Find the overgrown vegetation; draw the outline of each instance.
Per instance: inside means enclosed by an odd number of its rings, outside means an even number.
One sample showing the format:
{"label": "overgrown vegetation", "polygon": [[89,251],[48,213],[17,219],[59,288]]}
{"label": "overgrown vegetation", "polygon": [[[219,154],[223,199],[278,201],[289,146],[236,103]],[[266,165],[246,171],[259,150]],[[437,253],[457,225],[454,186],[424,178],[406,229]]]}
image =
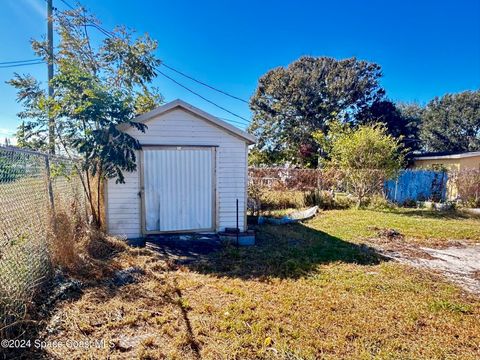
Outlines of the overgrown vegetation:
{"label": "overgrown vegetation", "polygon": [[387,134],[386,128],[381,125],[363,125],[354,130],[348,127],[336,131],[336,133],[330,136],[330,142],[327,152],[330,160],[327,162],[327,166],[343,171],[349,190],[357,199],[357,207],[364,205],[367,200],[373,196],[382,194],[385,180],[396,177],[404,162],[404,157],[399,140]]}
{"label": "overgrown vegetation", "polygon": [[469,207],[480,207],[480,169],[467,169],[451,173],[453,178],[452,182],[455,187],[455,189],[458,193],[458,195],[462,204]]}
{"label": "overgrown vegetation", "polygon": [[[53,275],[57,273],[79,274],[91,271],[92,266],[97,266],[92,259],[102,259],[127,246],[122,242],[106,236],[89,221],[88,210],[80,181],[77,172],[71,170],[76,163],[59,156],[47,156],[42,153],[12,149],[0,148],[0,157],[5,165],[0,176],[0,196],[2,205],[0,209],[0,306],[0,334],[2,338],[14,339],[21,335],[32,323],[30,316],[36,300],[41,298],[38,294],[47,285],[54,284],[53,292],[58,291]],[[100,196],[93,191],[94,196]]]}
{"label": "overgrown vegetation", "polygon": [[122,28],[115,28],[98,46],[92,42],[88,30],[88,26],[98,24],[98,20],[81,8],[62,12],[56,11],[53,19],[59,39],[59,44],[53,56],[49,54],[47,41],[32,41],[32,47],[36,54],[44,60],[54,64],[56,68],[55,75],[49,84],[54,90],[50,97],[39,81],[30,75],[16,75],[9,83],[17,89],[17,100],[22,103],[23,109],[18,115],[24,121],[17,134],[19,147],[58,150],[72,158],[80,157],[76,171],[81,180],[94,224],[101,226],[100,202],[99,197],[95,198],[94,193],[100,193],[100,181],[94,181],[94,177],[101,179],[115,178],[119,183],[124,181],[123,172],[136,170],[135,151],[140,149],[139,141],[119,129],[120,125],[132,127],[143,132],[147,126],[133,121],[136,115],[151,110],[161,102],[162,98],[156,89],[149,85],[156,75],[155,69],[161,62],[154,54],[158,44],[147,35],[135,38],[133,32]]}
{"label": "overgrown vegetation", "polygon": [[[479,219],[417,210],[385,211],[327,211],[305,225],[265,226],[258,229],[257,246],[250,248],[226,247],[220,252],[185,265],[147,249],[138,250],[128,249],[101,263],[103,270],[97,269],[97,276],[76,276],[84,285],[78,295],[58,304],[40,335],[46,340],[76,339],[104,339],[111,346],[85,349],[43,349],[42,356],[105,358],[109,357],[207,359],[232,358],[325,359],[394,358],[439,359],[449,358],[477,359],[480,330],[480,305],[478,298],[467,294],[436,276],[388,261],[361,243],[374,232],[372,226],[394,226],[406,236],[406,241],[432,241],[446,238],[480,240]],[[142,269],[132,282],[119,286],[112,282],[115,272],[133,267]]]}
{"label": "overgrown vegetation", "polygon": [[249,104],[254,116],[249,129],[259,140],[253,152],[258,160],[257,164],[281,164],[288,162],[314,168],[318,163],[318,145],[312,136],[315,131],[328,132],[328,123],[332,120],[353,121],[355,115],[383,97],[385,92],[379,85],[381,70],[379,65],[353,58],[341,60],[325,57],[314,57],[304,56],[293,62],[287,67],[279,67],[271,70],[261,77],[257,88]]}
{"label": "overgrown vegetation", "polygon": [[380,65],[359,60],[354,58],[341,60],[324,57],[312,57],[304,56],[285,67],[278,67],[269,71],[259,79],[258,86],[250,102],[253,118],[249,131],[258,138],[258,142],[252,150],[249,159],[251,166],[282,166],[287,164],[309,168],[316,168],[321,162],[329,159],[329,155],[318,141],[318,137],[328,138],[328,134],[336,122],[355,128],[364,125],[375,126],[381,124],[385,127],[386,133],[396,138],[410,161],[414,151],[459,152],[480,150],[479,123],[480,91],[466,91],[434,98],[425,107],[418,104],[393,103],[385,95],[385,91],[379,84],[382,75]]}

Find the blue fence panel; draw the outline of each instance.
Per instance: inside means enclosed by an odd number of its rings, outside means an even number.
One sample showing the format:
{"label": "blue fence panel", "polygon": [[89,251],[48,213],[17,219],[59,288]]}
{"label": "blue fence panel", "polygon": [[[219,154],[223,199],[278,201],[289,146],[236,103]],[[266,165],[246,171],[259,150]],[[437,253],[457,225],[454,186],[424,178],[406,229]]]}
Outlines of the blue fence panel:
{"label": "blue fence panel", "polygon": [[385,189],[387,197],[390,200],[397,203],[404,203],[408,201],[418,201],[427,200],[442,201],[446,199],[446,195],[448,176],[446,172],[429,170],[403,170],[397,179],[389,180],[385,182]]}

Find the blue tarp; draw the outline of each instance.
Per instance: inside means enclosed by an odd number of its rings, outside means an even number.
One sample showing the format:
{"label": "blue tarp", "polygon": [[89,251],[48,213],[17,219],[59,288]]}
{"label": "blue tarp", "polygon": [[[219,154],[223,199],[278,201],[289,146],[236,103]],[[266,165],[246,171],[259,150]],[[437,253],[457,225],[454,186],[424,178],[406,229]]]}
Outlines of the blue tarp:
{"label": "blue tarp", "polygon": [[385,189],[387,197],[390,200],[397,203],[404,203],[408,201],[423,201],[427,200],[442,201],[446,198],[446,187],[448,176],[446,172],[429,170],[405,170],[400,173],[398,178],[394,180],[389,180],[385,182]]}

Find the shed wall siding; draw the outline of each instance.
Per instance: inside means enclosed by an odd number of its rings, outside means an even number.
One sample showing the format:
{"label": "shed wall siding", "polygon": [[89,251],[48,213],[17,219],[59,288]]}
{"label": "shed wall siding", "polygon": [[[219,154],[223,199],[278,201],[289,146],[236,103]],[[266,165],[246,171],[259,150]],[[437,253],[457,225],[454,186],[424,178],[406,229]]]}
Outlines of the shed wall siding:
{"label": "shed wall siding", "polygon": [[[246,154],[247,145],[245,141],[187,111],[180,109],[176,109],[159,116],[147,122],[148,128],[144,134],[134,129],[127,130],[128,133],[138,139],[142,145],[198,145],[217,146],[216,153],[216,230],[222,230],[226,227],[236,227],[236,199],[239,199],[239,227],[245,231],[245,203],[247,163]],[[131,238],[141,236],[141,228],[140,215],[141,207],[138,195],[140,188],[140,181],[139,172],[126,174],[126,184],[115,184],[114,180],[109,180],[107,195],[108,202],[107,217],[109,232],[118,235],[125,235]]]}
{"label": "shed wall siding", "polygon": [[414,168],[428,168],[434,165],[441,165],[445,166],[448,170],[459,170],[476,169],[480,169],[480,156],[474,156],[470,157],[446,159],[416,159],[414,162]]}
{"label": "shed wall siding", "polygon": [[[134,172],[124,172],[125,180],[125,184],[116,184],[114,179],[108,180],[107,197],[107,220],[108,232],[113,235],[125,236],[128,238],[136,238],[141,236],[141,222],[140,220],[141,200],[139,196],[140,186],[140,180],[139,171]],[[137,159],[140,154],[137,153]]]}

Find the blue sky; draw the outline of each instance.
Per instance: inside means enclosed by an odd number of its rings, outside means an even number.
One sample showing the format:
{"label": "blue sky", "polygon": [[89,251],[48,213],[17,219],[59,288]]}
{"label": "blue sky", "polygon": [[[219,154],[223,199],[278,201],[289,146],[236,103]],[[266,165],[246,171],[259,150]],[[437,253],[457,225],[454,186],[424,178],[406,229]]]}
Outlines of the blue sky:
{"label": "blue sky", "polygon": [[[144,0],[130,1],[108,0],[81,0],[83,4],[101,19],[105,28],[111,28],[118,24],[134,28],[140,33],[147,32],[159,42],[158,56],[167,64],[203,81],[243,98],[248,99],[254,91],[259,77],[271,68],[286,65],[302,55],[331,56],[339,59],[353,56],[381,64],[384,75],[382,82],[389,98],[398,101],[415,101],[423,103],[434,97],[447,93],[480,88],[480,0],[432,1],[375,1],[371,0],[317,1],[164,1]],[[0,15],[0,62],[33,58],[28,39],[39,38],[45,34],[45,0],[3,0]],[[46,69],[42,64],[10,69],[0,69],[0,138],[10,135],[20,123],[15,114],[21,109],[15,101],[15,91],[3,82],[12,77],[14,71],[31,74],[41,79],[46,79]],[[231,119],[235,118],[180,88],[165,78],[158,77],[154,82],[161,90],[167,101],[181,98],[217,116]],[[164,71],[204,96],[245,117],[250,118],[248,105],[218,94],[164,69]],[[67,8],[58,0],[54,0],[54,6],[60,9]],[[74,5],[76,0],[67,0]]]}

